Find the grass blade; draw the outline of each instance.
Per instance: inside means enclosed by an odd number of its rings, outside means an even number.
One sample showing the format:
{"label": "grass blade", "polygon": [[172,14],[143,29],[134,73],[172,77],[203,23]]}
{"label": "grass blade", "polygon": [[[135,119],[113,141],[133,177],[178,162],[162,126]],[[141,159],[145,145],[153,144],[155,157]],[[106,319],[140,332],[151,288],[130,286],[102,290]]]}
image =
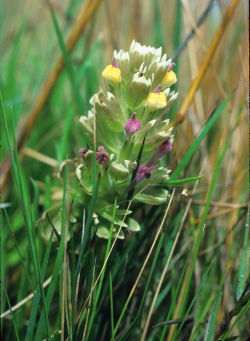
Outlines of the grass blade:
{"label": "grass blade", "polygon": [[[142,311],[146,297],[147,292],[150,282],[153,272],[159,253],[165,236],[165,232],[163,230],[161,233],[161,237],[158,243],[155,255],[153,261],[148,278],[146,286],[144,292],[142,300],[140,305],[139,310],[134,320],[123,336],[118,340],[120,341],[126,341],[130,336],[137,323],[138,323],[141,317],[142,313]],[[124,308],[120,318],[118,322],[120,321],[125,311]],[[117,331],[119,324],[117,323],[115,330],[116,331]]]}
{"label": "grass blade", "polygon": [[240,312],[232,325],[229,329],[225,334],[222,340],[223,341],[225,341],[227,337],[233,329],[234,327],[238,322],[246,310],[250,305],[250,297],[248,301],[242,310]]}
{"label": "grass blade", "polygon": [[92,219],[95,207],[95,204],[97,199],[99,183],[99,178],[95,187],[91,201],[90,208],[89,210],[85,228],[84,235],[80,250],[76,269],[75,274],[76,279],[78,274],[79,273],[80,267],[81,262],[83,255],[87,242],[89,234],[91,229]]}
{"label": "grass blade", "polygon": [[197,297],[200,290],[203,285],[207,275],[211,267],[212,263],[212,261],[208,268],[203,279],[202,280],[201,284],[200,284],[198,289],[190,305],[189,306],[189,307],[186,312],[183,320],[177,332],[176,337],[177,337],[180,332],[183,325],[185,321],[185,320],[189,313]]}
{"label": "grass blade", "polygon": [[[102,287],[104,277],[106,268],[106,264],[101,275],[100,280],[95,298],[91,316],[89,320],[88,331],[87,329],[86,339],[87,341],[93,323],[96,312],[96,308],[98,303]],[[110,232],[109,239],[107,244],[106,251],[104,259],[104,263],[105,263],[108,256],[111,244],[111,239],[112,241],[114,223],[115,219],[115,215],[117,206],[117,196],[115,199],[113,211],[111,227],[110,228]]]}
{"label": "grass blade", "polygon": [[9,299],[5,286],[3,284],[3,287],[6,297],[8,303],[9,309],[11,313],[13,325],[15,330],[16,336],[18,341],[20,341],[20,339],[18,333],[16,324],[13,312],[12,311],[11,305]]}
{"label": "grass blade", "polygon": [[113,304],[113,298],[112,281],[112,277],[110,272],[110,301],[111,317],[111,341],[114,341],[114,321]]}
{"label": "grass blade", "polygon": [[210,341],[212,340],[213,332],[214,331],[216,322],[219,309],[220,303],[223,293],[223,291],[221,291],[217,300],[215,303],[215,305],[209,321],[206,334],[205,339],[204,341]]}
{"label": "grass blade", "polygon": [[101,38],[97,38],[94,43],[93,46],[90,51],[88,55],[83,63],[79,69],[77,73],[77,75],[76,82],[79,87],[81,82],[81,81],[85,74],[88,68],[91,64],[91,61],[102,39]]}
{"label": "grass blade", "polygon": [[[2,96],[0,92],[1,110],[3,116],[5,129],[12,162],[14,171],[14,176],[17,186],[18,194],[20,194],[19,201],[22,209],[25,225],[27,228],[27,232],[32,259],[33,264],[35,271],[37,282],[40,286],[41,291],[44,298],[44,289],[42,285],[40,270],[38,260],[36,254],[32,231],[33,231],[32,218],[28,212],[29,212],[28,208],[29,206],[27,202],[27,197],[24,191],[24,187],[22,182],[21,173],[18,157],[17,146],[16,142],[14,120],[13,113],[11,110],[11,117],[13,134],[13,138],[15,155],[16,159],[14,157],[11,146],[10,137],[7,124],[6,116],[3,104]],[[46,326],[48,333],[49,339],[51,339],[48,321],[48,316],[46,319]],[[44,299],[44,306],[45,311],[47,311],[46,303]]]}
{"label": "grass blade", "polygon": [[[28,279],[28,281],[33,293],[34,293],[34,291],[33,284],[29,275],[28,270],[23,260],[23,258],[21,254],[21,252],[18,246],[14,233],[12,231],[11,225],[6,208],[4,208],[4,211],[7,222],[7,224],[9,228],[10,232],[13,237],[13,238],[15,245],[17,251],[21,262],[23,266],[25,272]],[[0,194],[1,202],[2,200],[1,196]]]}
{"label": "grass blade", "polygon": [[238,125],[240,118],[241,115],[244,108],[246,104],[245,102],[240,109],[240,110],[234,125],[233,126],[232,130],[231,130],[224,147],[221,153],[221,158],[219,164],[219,169],[223,160],[227,149],[229,145],[231,139],[235,130]]}
{"label": "grass blade", "polygon": [[173,181],[168,181],[164,184],[157,184],[153,186],[162,186],[160,187],[167,186],[176,186],[184,184],[188,182],[195,181],[200,179],[205,175],[201,175],[201,176],[189,178]]}
{"label": "grass blade", "polygon": [[236,296],[237,301],[239,300],[242,294],[244,289],[244,285],[246,274],[248,260],[247,259],[247,248],[248,244],[249,224],[249,220],[250,208],[250,204],[248,207],[247,219],[245,228],[244,245],[243,243],[242,255],[240,264],[239,275],[237,291]]}
{"label": "grass blade", "polygon": [[[55,264],[52,275],[52,277],[48,290],[46,297],[46,303],[49,311],[51,305],[55,290],[58,278],[59,275],[62,269],[63,258],[64,254],[64,235],[65,231],[66,209],[66,199],[67,181],[68,165],[66,162],[65,171],[64,185],[63,200],[62,223],[61,235],[61,239],[56,259]],[[35,337],[35,341],[41,341],[43,338],[45,322],[45,318],[46,318],[44,310],[43,310],[40,318]]]}
{"label": "grass blade", "polygon": [[[39,303],[41,298],[41,291],[39,286],[38,286],[35,294],[32,308],[29,320],[28,328],[27,331],[25,341],[29,341],[32,340],[36,319],[37,313],[39,307]],[[49,256],[51,249],[53,234],[53,230],[52,232],[46,250],[45,255],[43,261],[41,272],[41,277],[42,281],[44,281],[48,264]]]}
{"label": "grass blade", "polygon": [[[215,164],[214,170],[211,181],[209,189],[205,208],[200,226],[199,231],[199,233],[196,240],[196,245],[188,277],[185,289],[179,312],[179,317],[181,317],[183,313],[184,305],[186,301],[187,296],[189,289],[190,284],[194,269],[195,263],[197,258],[203,232],[206,220],[212,195],[213,190],[218,173],[218,167],[220,159],[220,156],[221,144],[220,144]],[[176,337],[176,332],[173,340],[174,341]]]}
{"label": "grass blade", "polygon": [[82,111],[81,97],[80,96],[79,88],[77,85],[75,74],[72,62],[71,61],[65,44],[63,36],[56,18],[53,8],[49,5],[52,18],[54,26],[58,41],[65,63],[71,83],[72,87],[72,92],[73,96],[75,99],[76,105],[78,109],[79,113],[83,112]]}
{"label": "grass blade", "polygon": [[[194,239],[190,248],[189,252],[184,265],[180,278],[178,282],[174,296],[166,319],[167,322],[170,319],[172,312],[175,306],[177,297],[181,286],[186,269],[192,252],[195,240]],[[168,325],[164,326],[164,327],[162,332],[160,341],[163,341],[165,334],[167,330],[167,326]]]}
{"label": "grass blade", "polygon": [[228,97],[226,101],[224,101],[221,105],[215,112],[204,128],[200,134],[195,140],[188,150],[174,171],[171,176],[170,181],[175,181],[183,170],[184,168],[187,164],[194,153],[197,149],[201,142],[218,118],[226,106],[227,103],[231,98],[233,94],[232,92]]}
{"label": "grass blade", "polygon": [[27,196],[22,182],[20,165],[19,164],[17,146],[16,141],[14,121],[13,112],[11,111],[12,126],[13,132],[13,136],[14,148],[16,160],[17,170],[20,186],[24,211],[25,218],[27,225],[28,228],[30,245],[32,257],[36,275],[38,284],[40,288],[42,295],[43,304],[43,308],[45,312],[45,318],[47,331],[49,339],[51,341],[51,337],[48,316],[48,312],[45,297],[44,289],[42,284],[40,264],[39,265],[36,249],[34,230],[34,222],[32,218],[32,208],[29,215],[28,210],[29,206],[27,202]]}
{"label": "grass blade", "polygon": [[60,158],[61,160],[65,160],[68,153],[69,139],[69,134],[72,128],[73,116],[73,105],[70,105],[66,119],[65,124],[64,124],[61,138],[60,143]]}

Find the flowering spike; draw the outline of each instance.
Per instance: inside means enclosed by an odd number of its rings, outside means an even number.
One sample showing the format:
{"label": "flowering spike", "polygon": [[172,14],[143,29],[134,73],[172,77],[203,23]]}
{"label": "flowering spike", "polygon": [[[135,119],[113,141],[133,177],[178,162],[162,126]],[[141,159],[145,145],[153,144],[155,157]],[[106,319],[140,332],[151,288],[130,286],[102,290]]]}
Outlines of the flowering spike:
{"label": "flowering spike", "polygon": [[108,154],[103,146],[99,146],[101,147],[98,147],[98,152],[96,154],[96,160],[99,160],[99,163],[103,165],[107,163],[109,158],[109,154]]}
{"label": "flowering spike", "polygon": [[141,125],[140,121],[135,118],[136,114],[135,111],[132,115],[131,119],[127,120],[127,121],[124,126],[124,130],[126,131],[127,135],[131,136],[136,132],[141,129]]}
{"label": "flowering spike", "polygon": [[168,151],[170,152],[172,150],[172,146],[169,140],[171,139],[167,139],[167,140],[160,144],[160,145],[155,151],[153,155],[149,161],[148,160],[147,166],[149,167],[151,166],[165,155],[167,152]]}

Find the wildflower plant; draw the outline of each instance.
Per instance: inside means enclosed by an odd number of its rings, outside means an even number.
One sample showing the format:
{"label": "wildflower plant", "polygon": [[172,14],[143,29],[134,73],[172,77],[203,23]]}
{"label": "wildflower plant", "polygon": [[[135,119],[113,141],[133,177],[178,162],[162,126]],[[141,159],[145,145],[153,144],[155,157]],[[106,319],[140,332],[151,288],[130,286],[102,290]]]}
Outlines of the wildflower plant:
{"label": "wildflower plant", "polygon": [[[93,192],[93,178],[94,156],[96,160],[96,173],[99,177],[98,198],[95,210],[97,214],[94,223],[98,225],[97,232],[98,237],[109,238],[109,225],[112,221],[112,205],[117,194],[119,202],[124,203],[128,198],[129,192],[136,196],[135,201],[152,205],[158,205],[166,202],[168,195],[168,190],[153,185],[168,182],[170,170],[160,166],[159,160],[172,149],[173,137],[167,116],[170,107],[176,101],[178,94],[171,90],[171,86],[177,81],[173,68],[174,64],[164,53],[162,57],[162,48],[147,47],[133,41],[128,52],[122,50],[113,52],[113,63],[107,66],[102,73],[105,82],[106,90],[99,87],[99,92],[92,97],[90,101],[92,107],[87,116],[81,116],[79,120],[80,125],[85,134],[93,141],[94,135],[94,116],[95,114],[97,152],[95,156],[92,148],[88,146],[82,146],[79,151],[80,157],[74,160],[67,160],[71,170],[77,180],[72,179],[71,186],[80,202],[87,208]],[[140,229],[139,224],[131,217],[122,227],[136,231]],[[114,225],[120,225],[125,210],[117,207]],[[59,179],[63,179],[63,172],[66,162],[65,160],[60,167]],[[125,235],[123,229],[118,237],[123,239]],[[138,156],[141,149],[142,151],[139,159]],[[151,185],[143,190],[147,184]]]}

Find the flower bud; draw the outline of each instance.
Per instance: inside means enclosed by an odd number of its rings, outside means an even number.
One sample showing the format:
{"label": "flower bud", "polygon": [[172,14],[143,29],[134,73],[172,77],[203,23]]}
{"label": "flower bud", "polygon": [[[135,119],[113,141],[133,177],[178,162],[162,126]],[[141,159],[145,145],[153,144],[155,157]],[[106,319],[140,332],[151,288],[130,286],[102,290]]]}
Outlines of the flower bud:
{"label": "flower bud", "polygon": [[132,119],[127,120],[127,121],[124,126],[124,129],[127,135],[131,136],[136,132],[141,129],[141,124],[139,120],[135,119],[136,113],[134,112],[131,118]]}

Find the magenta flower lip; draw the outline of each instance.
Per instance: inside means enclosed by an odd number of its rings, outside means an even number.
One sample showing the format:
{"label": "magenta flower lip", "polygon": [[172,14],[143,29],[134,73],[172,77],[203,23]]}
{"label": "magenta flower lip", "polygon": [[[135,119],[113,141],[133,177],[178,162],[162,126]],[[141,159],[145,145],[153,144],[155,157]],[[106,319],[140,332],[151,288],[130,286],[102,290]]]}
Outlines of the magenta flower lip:
{"label": "magenta flower lip", "polygon": [[152,167],[146,167],[143,163],[139,168],[136,176],[136,178],[138,174],[138,178],[142,177],[142,181],[144,178],[149,179],[151,176],[151,171],[158,167],[157,165]]}
{"label": "magenta flower lip", "polygon": [[148,161],[147,165],[148,167],[151,166],[165,155],[169,150],[169,153],[172,149],[172,146],[168,138],[167,140],[166,140],[160,144],[160,145],[155,151],[153,155],[149,161]]}
{"label": "magenta flower lip", "polygon": [[132,115],[131,119],[127,120],[127,121],[124,126],[124,129],[128,135],[132,135],[136,132],[141,129],[141,125],[140,121],[135,118],[136,114],[135,111]]}
{"label": "magenta flower lip", "polygon": [[171,63],[169,67],[168,72],[172,71],[173,66],[177,64],[174,63]]}
{"label": "magenta flower lip", "polygon": [[160,93],[160,91],[159,88],[163,85],[159,84],[154,91],[155,94],[156,92],[159,96]]}
{"label": "magenta flower lip", "polygon": [[129,191],[136,186],[143,180],[146,178],[147,179],[149,179],[151,177],[151,173],[154,169],[158,167],[158,165],[156,165],[152,167],[147,167],[143,164],[142,163],[139,167],[138,171],[135,178],[128,187],[126,191],[127,192]]}
{"label": "magenta flower lip", "polygon": [[118,64],[116,58],[113,58],[114,61],[112,65],[113,67],[118,68]]}

